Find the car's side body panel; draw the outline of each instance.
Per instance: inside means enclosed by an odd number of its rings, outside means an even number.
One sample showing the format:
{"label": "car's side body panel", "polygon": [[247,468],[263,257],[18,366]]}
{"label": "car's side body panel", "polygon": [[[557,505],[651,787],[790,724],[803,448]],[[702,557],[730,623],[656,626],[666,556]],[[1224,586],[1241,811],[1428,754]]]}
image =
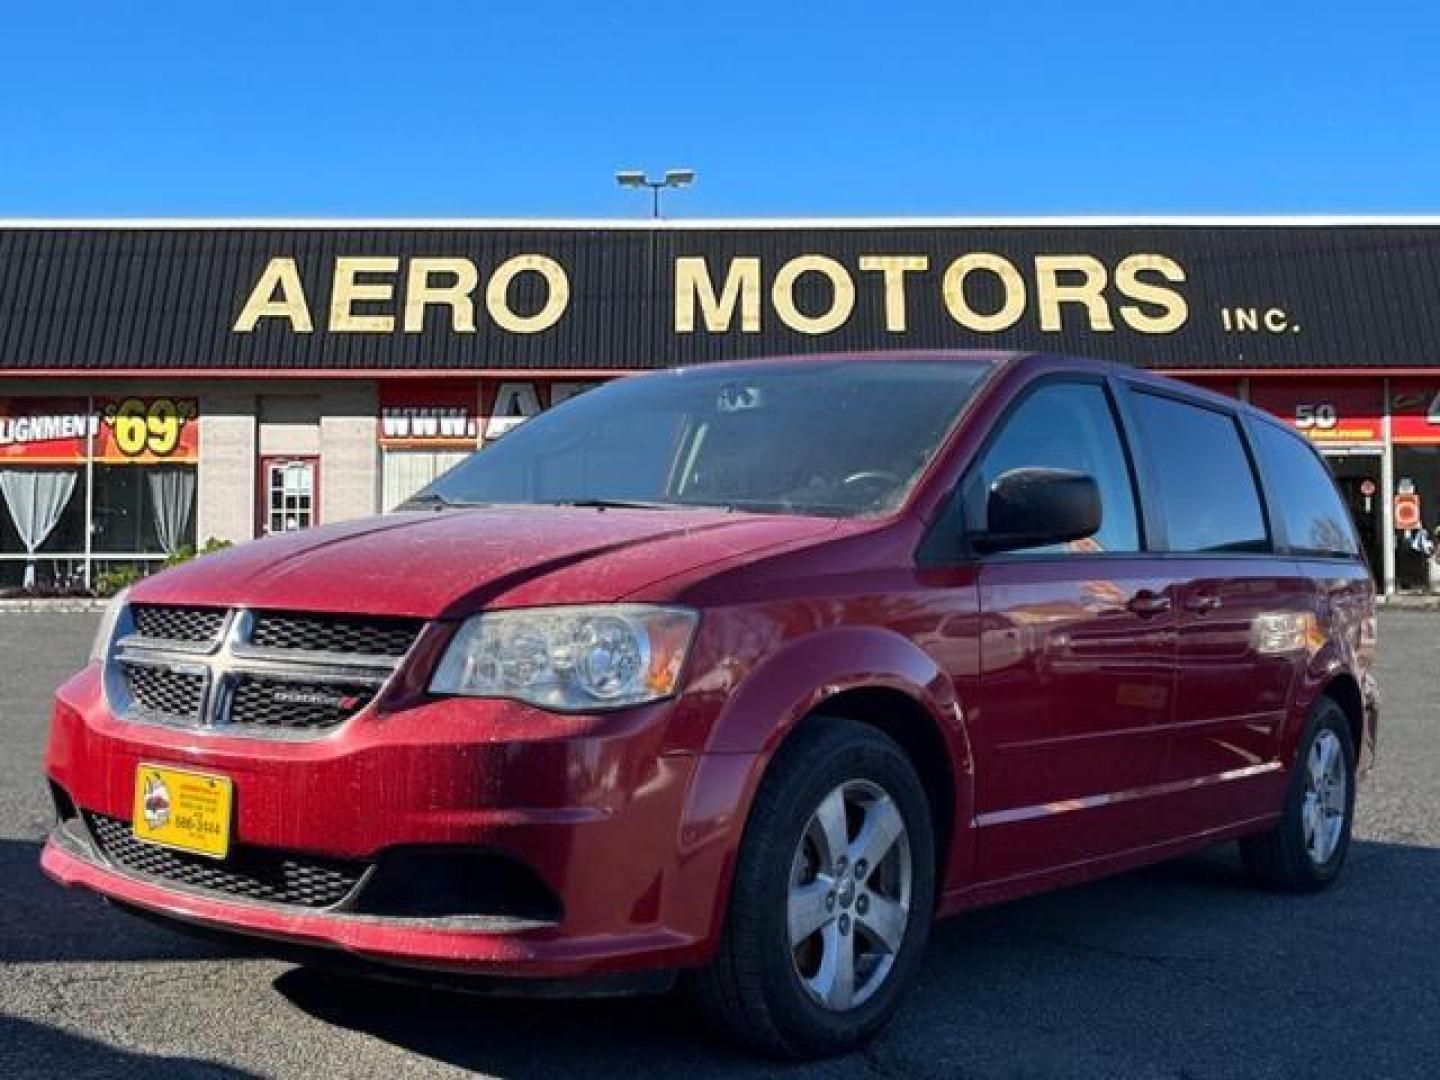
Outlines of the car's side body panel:
{"label": "car's side body panel", "polygon": [[[1281,740],[1280,759],[1288,765],[1293,761],[1305,722],[1316,697],[1327,692],[1343,696],[1352,685],[1361,714],[1356,749],[1360,774],[1364,775],[1372,765],[1377,751],[1377,725],[1380,697],[1375,668],[1377,627],[1374,582],[1361,564],[1343,564],[1333,560],[1305,560],[1300,565],[1315,589],[1315,608],[1318,630],[1316,647],[1301,670]],[[1345,686],[1337,689],[1337,681]]]}
{"label": "car's side body panel", "polygon": [[1126,607],[1131,597],[1149,591],[1161,596],[1168,586],[1143,559],[1122,557],[996,560],[981,570],[981,605],[985,615],[980,648],[982,670],[976,715],[978,876],[983,880],[1007,878],[1151,843],[1160,838],[1151,789],[1159,772],[1175,682],[1174,611],[1140,614]]}

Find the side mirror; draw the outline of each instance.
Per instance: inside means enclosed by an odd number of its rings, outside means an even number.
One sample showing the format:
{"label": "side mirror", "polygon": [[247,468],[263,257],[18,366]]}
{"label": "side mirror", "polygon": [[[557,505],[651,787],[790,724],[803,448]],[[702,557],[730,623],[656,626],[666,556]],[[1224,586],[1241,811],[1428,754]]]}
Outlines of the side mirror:
{"label": "side mirror", "polygon": [[1056,544],[1090,537],[1099,530],[1102,520],[1102,507],[1098,485],[1091,476],[1077,471],[1047,468],[1020,468],[1003,473],[991,484],[986,503],[986,525],[983,532],[970,538],[974,547],[985,552],[1005,551]]}

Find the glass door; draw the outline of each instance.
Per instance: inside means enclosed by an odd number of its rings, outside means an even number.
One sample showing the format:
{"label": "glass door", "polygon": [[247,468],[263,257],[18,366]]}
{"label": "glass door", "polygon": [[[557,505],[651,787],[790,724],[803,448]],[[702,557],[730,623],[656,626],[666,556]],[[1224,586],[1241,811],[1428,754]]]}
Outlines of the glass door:
{"label": "glass door", "polygon": [[268,457],[262,459],[260,471],[260,504],[257,515],[258,535],[293,531],[309,527],[319,522],[318,474],[319,466],[317,457]]}
{"label": "glass door", "polygon": [[1326,449],[1323,453],[1326,461],[1335,477],[1356,526],[1373,575],[1380,576],[1382,566],[1382,525],[1380,484],[1381,472],[1381,458],[1378,448],[1373,452],[1366,449],[1350,449],[1342,453]]}

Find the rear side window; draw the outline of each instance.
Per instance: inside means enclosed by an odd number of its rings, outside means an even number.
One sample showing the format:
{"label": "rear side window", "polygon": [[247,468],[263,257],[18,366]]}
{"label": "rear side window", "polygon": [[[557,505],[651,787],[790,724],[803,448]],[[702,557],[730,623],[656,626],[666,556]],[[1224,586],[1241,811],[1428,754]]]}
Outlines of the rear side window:
{"label": "rear side window", "polygon": [[1169,550],[1183,552],[1248,552],[1269,550],[1268,536],[1255,476],[1234,418],[1221,412],[1144,392],[1134,394],[1135,409],[1149,453],[1149,481],[1164,515]]}
{"label": "rear side window", "polygon": [[1139,551],[1138,525],[1129,467],[1105,389],[1097,383],[1053,383],[1036,389],[1012,412],[970,476],[965,492],[966,523],[974,531],[984,530],[985,500],[991,484],[1002,474],[1013,469],[1035,467],[1076,470],[1092,475],[1100,489],[1103,525],[1093,537],[1063,545],[1026,549],[1026,553],[1119,553]]}
{"label": "rear side window", "polygon": [[1327,469],[1311,448],[1295,436],[1268,423],[1259,422],[1252,425],[1255,444],[1276,514],[1283,524],[1286,538],[1291,549],[1304,554],[1329,556],[1358,554],[1358,545],[1352,522]]}

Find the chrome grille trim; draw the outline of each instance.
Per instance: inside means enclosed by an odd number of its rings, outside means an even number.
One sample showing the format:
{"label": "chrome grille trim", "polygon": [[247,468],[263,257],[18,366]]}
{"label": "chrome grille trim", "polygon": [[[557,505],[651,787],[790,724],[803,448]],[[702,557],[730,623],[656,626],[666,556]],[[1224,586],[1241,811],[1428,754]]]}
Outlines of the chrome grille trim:
{"label": "chrome grille trim", "polygon": [[[122,612],[107,655],[104,683],[111,710],[128,721],[245,737],[300,740],[322,737],[370,706],[391,680],[409,652],[396,656],[250,645],[256,614],[244,608],[225,611],[221,631],[213,641],[188,641],[150,638],[137,633],[132,610]],[[270,718],[249,722],[235,714],[235,689],[243,678],[273,684],[350,688],[365,701],[352,711],[341,710],[332,723],[287,726],[273,723],[273,708],[260,711]],[[137,667],[156,668],[189,678],[200,677],[204,680],[202,705],[195,716],[176,716],[146,708],[133,694],[129,670]],[[424,626],[417,621],[409,648],[418,640]],[[323,622],[324,614],[304,613],[305,620]],[[360,621],[356,616],[347,616],[350,625]]]}
{"label": "chrome grille trim", "polygon": [[192,641],[146,637],[137,633],[132,633],[117,641],[116,646],[126,646],[143,654],[148,652],[167,653],[184,653],[205,655],[215,652],[220,646],[220,638],[213,641]]}
{"label": "chrome grille trim", "polygon": [[347,681],[364,676],[378,686],[386,680],[397,664],[397,658],[382,655],[316,652],[237,644],[232,647],[235,670],[265,671],[268,675],[277,664],[290,671],[301,665],[316,673],[341,672]]}

